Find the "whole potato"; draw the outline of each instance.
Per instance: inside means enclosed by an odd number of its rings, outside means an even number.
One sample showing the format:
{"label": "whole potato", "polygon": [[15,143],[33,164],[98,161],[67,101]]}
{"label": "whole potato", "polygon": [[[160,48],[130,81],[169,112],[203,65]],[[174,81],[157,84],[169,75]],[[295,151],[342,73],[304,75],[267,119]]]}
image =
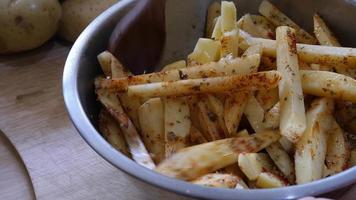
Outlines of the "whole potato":
{"label": "whole potato", "polygon": [[35,48],[43,44],[53,36],[57,30],[61,14],[61,8],[58,0],[0,0],[0,54],[18,52]]}
{"label": "whole potato", "polygon": [[89,23],[105,10],[118,1],[119,0],[65,0],[62,5],[62,10],[63,14],[60,22],[59,35],[66,40],[74,42],[80,34],[86,27]]}

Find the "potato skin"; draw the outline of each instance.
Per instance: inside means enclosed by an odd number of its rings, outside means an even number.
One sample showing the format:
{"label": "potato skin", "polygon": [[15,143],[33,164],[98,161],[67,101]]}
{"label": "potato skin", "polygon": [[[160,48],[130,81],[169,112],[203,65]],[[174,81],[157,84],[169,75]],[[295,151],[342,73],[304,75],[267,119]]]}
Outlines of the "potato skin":
{"label": "potato skin", "polygon": [[50,39],[54,35],[57,30],[59,21],[61,16],[61,7],[58,0],[19,0],[15,1],[9,0],[0,0],[0,54],[5,54],[19,52],[32,49],[40,46]]}
{"label": "potato skin", "polygon": [[93,20],[104,11],[111,6],[119,0],[65,0],[62,4],[62,10],[63,14],[60,22],[59,35],[64,39],[69,41],[74,42],[80,34],[90,23]]}

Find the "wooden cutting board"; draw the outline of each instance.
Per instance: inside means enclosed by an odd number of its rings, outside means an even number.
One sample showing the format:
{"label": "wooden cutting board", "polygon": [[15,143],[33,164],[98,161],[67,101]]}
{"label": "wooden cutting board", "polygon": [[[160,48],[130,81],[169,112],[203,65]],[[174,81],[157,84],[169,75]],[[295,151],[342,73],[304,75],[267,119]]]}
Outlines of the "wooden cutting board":
{"label": "wooden cutting board", "polygon": [[[69,120],[64,105],[61,88],[61,80],[64,63],[70,49],[69,45],[52,41],[41,48],[22,54],[0,57],[0,128],[13,143],[23,160],[33,184],[36,198],[41,200],[56,199],[72,200],[111,199],[127,200],[134,199],[188,199],[153,187],[129,177],[108,163],[92,150],[82,139]],[[19,190],[13,184],[10,179],[0,183],[9,183],[6,188],[0,186],[0,199],[27,199],[18,197]],[[339,199],[350,200],[356,196],[356,189],[353,187],[353,191],[346,193],[346,197]],[[7,178],[15,175],[8,172],[10,170],[0,170],[0,178]],[[24,179],[16,180],[17,185],[25,183]],[[29,195],[28,199],[33,198]],[[16,166],[11,168],[15,170]]]}

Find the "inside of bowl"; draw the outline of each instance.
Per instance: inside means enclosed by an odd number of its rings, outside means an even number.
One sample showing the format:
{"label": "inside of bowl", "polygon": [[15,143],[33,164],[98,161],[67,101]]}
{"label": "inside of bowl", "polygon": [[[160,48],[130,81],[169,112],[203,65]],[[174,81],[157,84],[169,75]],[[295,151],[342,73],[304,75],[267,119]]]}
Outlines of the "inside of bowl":
{"label": "inside of bowl", "polygon": [[[198,38],[203,37],[205,27],[206,15],[208,7],[214,0],[206,0],[202,1],[194,0],[167,0],[166,11],[167,39],[163,56],[159,66],[161,67],[167,64],[181,59],[185,59],[188,54],[192,52]],[[312,1],[308,0],[269,0],[294,21],[310,33],[313,31],[313,16],[316,12],[324,19],[340,41],[345,46],[356,47],[356,39],[354,39],[354,34],[356,30],[356,11],[356,0],[316,0]],[[258,14],[258,6],[262,0],[234,0],[237,7],[238,17],[240,17],[247,13]]]}

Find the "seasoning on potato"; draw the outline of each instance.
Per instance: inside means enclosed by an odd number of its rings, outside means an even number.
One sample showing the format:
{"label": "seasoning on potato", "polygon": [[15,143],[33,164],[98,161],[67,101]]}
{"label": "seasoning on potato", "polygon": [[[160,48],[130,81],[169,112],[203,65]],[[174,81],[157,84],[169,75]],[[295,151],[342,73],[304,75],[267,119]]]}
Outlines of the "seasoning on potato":
{"label": "seasoning on potato", "polygon": [[[139,110],[141,133],[140,137],[135,137],[136,142],[145,144],[149,155],[154,159],[156,166],[154,170],[164,175],[207,187],[236,189],[275,188],[306,183],[336,174],[355,164],[356,147],[348,145],[356,133],[349,126],[347,135],[343,128],[345,123],[349,123],[355,118],[356,82],[351,71],[355,69],[356,57],[356,49],[341,47],[326,41],[338,41],[320,17],[315,25],[315,37],[305,31],[267,1],[263,1],[259,9],[263,16],[246,14],[240,20],[236,19],[236,6],[230,2],[215,3],[210,7],[207,25],[208,38],[200,38],[191,54],[187,55],[187,62],[183,61],[169,65],[159,72],[134,76],[127,74],[120,76],[110,76],[109,58],[101,53],[99,57],[100,63],[106,78],[96,77],[96,92],[101,102],[108,108],[104,100],[113,97],[127,95],[127,101],[140,99],[142,104]],[[131,145],[127,140],[129,151],[144,154],[149,161],[145,147]],[[108,142],[117,147],[118,142],[108,138]],[[133,155],[133,160],[144,166],[143,160],[138,160]],[[117,107],[128,102],[115,101]],[[124,108],[129,115],[134,109]],[[116,112],[109,112],[115,119]],[[272,13],[278,17],[272,20]],[[335,107],[341,111],[334,113]],[[125,126],[120,133],[125,133]],[[215,7],[221,5],[221,10]],[[106,91],[105,95],[99,91]]]}
{"label": "seasoning on potato", "polygon": [[59,35],[63,38],[69,41],[74,42],[80,34],[89,24],[92,21],[99,15],[108,8],[114,4],[118,2],[118,0],[65,0],[62,4],[63,15],[60,21]]}
{"label": "seasoning on potato", "polygon": [[50,39],[54,35],[57,30],[59,21],[61,16],[61,7],[58,0],[19,0],[15,1],[9,0],[0,0],[0,54],[6,54],[19,52],[32,49],[40,46]]}

